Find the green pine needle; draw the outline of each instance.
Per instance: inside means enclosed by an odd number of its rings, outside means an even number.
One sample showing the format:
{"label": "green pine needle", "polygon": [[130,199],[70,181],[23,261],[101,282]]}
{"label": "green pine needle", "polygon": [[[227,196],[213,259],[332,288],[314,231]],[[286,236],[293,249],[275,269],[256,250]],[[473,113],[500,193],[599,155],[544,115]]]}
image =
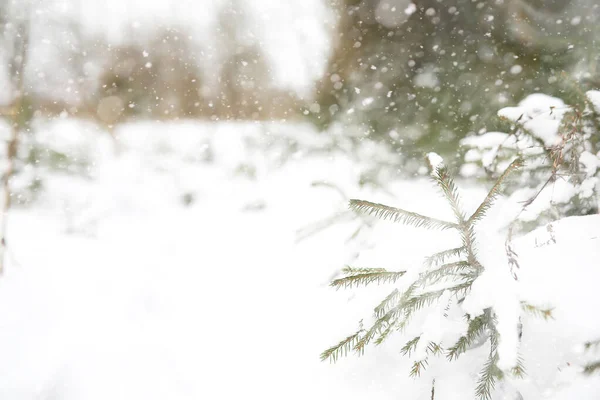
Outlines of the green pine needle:
{"label": "green pine needle", "polygon": [[450,249],[436,253],[426,258],[425,263],[427,266],[431,266],[443,263],[450,258],[455,257],[462,255],[466,252],[466,248],[463,246],[459,247]]}
{"label": "green pine needle", "polygon": [[488,193],[484,200],[477,209],[471,216],[468,221],[469,225],[472,226],[476,222],[482,219],[487,212],[490,208],[499,194],[506,180],[512,173],[516,171],[523,166],[524,162],[521,158],[517,158],[512,162],[498,179],[494,185]]}
{"label": "green pine needle", "polygon": [[496,365],[498,356],[496,352],[491,352],[490,356],[484,365],[484,367],[481,372],[476,389],[476,396],[483,400],[492,400],[492,394],[495,388],[496,377],[500,372]]}
{"label": "green pine needle", "polygon": [[421,285],[425,286],[429,284],[438,283],[440,280],[448,278],[456,278],[457,276],[464,277],[464,275],[458,275],[465,272],[475,272],[473,267],[469,263],[465,261],[458,261],[451,263],[445,264],[435,269],[422,274],[419,278],[418,281]]}
{"label": "green pine needle", "polygon": [[[367,331],[363,328],[321,354],[321,359],[334,362],[340,357],[352,351],[362,355],[371,341],[378,345],[384,342],[391,332],[402,331],[409,323],[416,312],[439,301],[444,294],[448,293],[460,303],[470,291],[474,282],[483,269],[476,255],[474,224],[484,216],[499,195],[506,178],[523,164],[522,159],[516,159],[507,168],[475,212],[467,220],[461,208],[458,190],[446,167],[438,168],[433,176],[453,210],[457,223],[444,221],[401,209],[362,200],[350,200],[349,208],[355,212],[418,227],[433,229],[456,229],[464,245],[433,254],[425,260],[426,269],[403,293],[394,288],[374,309],[375,321]],[[491,344],[490,357],[485,364],[478,381],[476,392],[480,400],[490,400],[497,380],[502,378],[503,374],[497,366],[497,351],[498,337],[492,310],[488,308],[483,315],[470,319],[467,333],[445,352],[448,360],[455,360],[478,342],[484,334]],[[346,276],[332,281],[331,286],[337,288],[348,288],[375,283],[394,283],[405,275],[404,271],[393,272],[380,268],[354,268],[346,267],[343,271]],[[413,355],[421,339],[418,335],[406,343],[401,350],[402,355]],[[419,376],[428,364],[428,358],[414,362],[410,372],[410,376]],[[443,354],[445,350],[437,343],[430,341],[425,349],[428,356]],[[539,314],[546,318],[551,317],[551,309],[546,310],[523,303],[523,308],[527,311]],[[525,374],[521,358],[511,372],[515,376],[521,376]],[[443,289],[431,287],[444,281]]]}
{"label": "green pine needle", "polygon": [[442,353],[443,351],[442,347],[438,344],[434,342],[430,342],[428,345],[426,350],[428,354],[438,355]]}
{"label": "green pine needle", "polygon": [[423,359],[425,360],[416,361],[414,362],[409,375],[412,377],[416,377],[420,376],[421,372],[425,370],[428,363],[427,359]]}
{"label": "green pine needle", "polygon": [[417,336],[409,341],[402,347],[401,352],[404,356],[405,355],[411,356],[413,352],[414,352],[417,346],[421,336]]}
{"label": "green pine needle", "polygon": [[384,316],[376,321],[373,325],[356,343],[353,349],[355,351],[360,355],[363,355],[365,348],[377,335],[381,335],[386,329],[390,327],[389,319]]}
{"label": "green pine needle", "polygon": [[457,229],[458,225],[457,224],[429,217],[416,213],[397,208],[362,200],[352,199],[349,204],[349,207],[356,212],[374,216],[384,220],[390,220],[394,222],[398,222],[417,227],[422,227],[430,229],[439,229],[443,230],[448,229]]}
{"label": "green pine needle", "polygon": [[349,336],[337,344],[324,351],[320,356],[321,362],[328,359],[332,362],[335,363],[341,356],[345,356],[353,349],[360,339],[360,336],[363,331],[364,330],[360,330],[354,334]]}
{"label": "green pine needle", "polygon": [[395,326],[397,321],[393,321],[395,322],[388,324],[387,328],[380,333],[378,337],[375,341],[374,343],[377,345],[381,345],[387,338]]}
{"label": "green pine needle", "polygon": [[471,346],[485,331],[488,325],[488,318],[486,314],[483,314],[470,321],[466,335],[459,338],[455,345],[448,349],[447,356],[449,361],[455,360]]}
{"label": "green pine needle", "polygon": [[349,276],[333,280],[329,285],[337,289],[342,288],[348,288],[357,287],[361,285],[365,286],[372,283],[382,284],[387,283],[394,283],[405,274],[405,271],[400,271],[396,272],[392,271],[387,271],[384,269],[359,269],[345,268],[343,271]]}
{"label": "green pine needle", "polygon": [[519,378],[523,378],[526,374],[525,368],[524,366],[524,362],[521,356],[520,355],[517,359],[517,363],[511,370],[511,374],[516,377]]}
{"label": "green pine needle", "polygon": [[455,287],[453,288],[445,289],[429,292],[424,293],[410,297],[402,304],[402,310],[404,314],[404,323],[407,323],[414,313],[418,311],[426,306],[430,306],[444,294],[448,290],[452,291]]}
{"label": "green pine needle", "polygon": [[398,289],[394,289],[379,305],[375,307],[374,311],[375,317],[379,318],[386,314],[392,306],[394,304],[400,299],[401,295],[400,291]]}
{"label": "green pine needle", "polygon": [[595,341],[590,341],[585,343],[585,349],[588,350],[594,347],[599,347],[600,345],[600,340],[593,340]]}
{"label": "green pine needle", "polygon": [[554,319],[552,313],[554,308],[541,308],[530,304],[525,302],[521,302],[521,307],[524,312],[545,320]]}
{"label": "green pine needle", "polygon": [[595,372],[600,370],[600,361],[596,361],[598,362],[591,363],[585,366],[584,369],[584,373],[589,375],[590,374],[595,373]]}
{"label": "green pine needle", "polygon": [[460,201],[458,191],[453,179],[449,173],[448,169],[445,167],[438,167],[433,176],[434,179],[442,191],[449,203],[456,218],[457,224],[462,225],[465,221],[465,216],[460,205]]}

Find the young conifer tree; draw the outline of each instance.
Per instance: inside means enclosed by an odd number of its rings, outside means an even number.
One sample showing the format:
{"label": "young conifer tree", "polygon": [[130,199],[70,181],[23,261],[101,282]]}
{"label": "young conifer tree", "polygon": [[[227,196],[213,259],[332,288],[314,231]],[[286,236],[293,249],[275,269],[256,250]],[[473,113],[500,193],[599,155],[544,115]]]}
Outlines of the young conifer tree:
{"label": "young conifer tree", "polygon": [[[442,303],[447,311],[451,309],[463,313],[461,306],[474,284],[486,268],[478,256],[475,228],[496,200],[508,178],[523,166],[522,159],[516,158],[506,169],[497,180],[483,201],[470,216],[463,211],[458,189],[446,166],[432,167],[432,177],[441,190],[454,215],[454,221],[445,221],[402,209],[362,200],[350,200],[350,208],[356,212],[425,229],[452,230],[460,237],[462,245],[433,254],[426,259],[422,271],[414,281],[409,282],[406,290],[393,289],[374,309],[374,323],[364,328],[361,321],[360,329],[321,353],[321,359],[334,362],[351,351],[362,355],[369,344],[379,345],[395,332],[403,331],[417,311]],[[444,356],[449,360],[455,360],[484,339],[489,345],[489,355],[481,370],[475,393],[478,399],[491,400],[496,381],[503,378],[504,372],[498,365],[499,356],[498,347],[500,336],[497,326],[496,314],[494,308],[486,308],[482,314],[474,316],[464,313],[468,326],[465,334],[449,346],[437,342],[419,343],[428,339],[417,336],[407,342],[401,350],[402,354],[410,357],[418,347],[425,348],[425,358],[415,360],[409,375],[418,376],[426,367],[430,356]],[[395,283],[405,276],[406,271],[390,271],[379,268],[358,268],[346,267],[343,271],[346,276],[332,281],[330,285],[336,289],[357,287],[373,284]],[[530,311],[546,318],[550,316],[550,310],[544,310],[528,304],[521,304],[524,311]],[[515,376],[523,376],[524,368],[519,357],[511,372]]]}

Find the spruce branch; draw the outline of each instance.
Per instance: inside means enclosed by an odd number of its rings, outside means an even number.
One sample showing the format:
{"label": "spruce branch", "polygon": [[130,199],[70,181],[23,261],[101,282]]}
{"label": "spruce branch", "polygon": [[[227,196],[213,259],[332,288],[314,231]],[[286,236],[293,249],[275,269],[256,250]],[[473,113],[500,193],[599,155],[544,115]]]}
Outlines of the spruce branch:
{"label": "spruce branch", "polygon": [[600,339],[598,340],[596,340],[587,342],[584,344],[585,350],[588,350],[594,347],[599,347],[600,345]]}
{"label": "spruce branch", "polygon": [[466,261],[458,261],[451,263],[445,264],[433,270],[427,272],[421,275],[418,280],[423,286],[430,284],[436,283],[445,278],[456,278],[457,276],[464,277],[464,275],[457,275],[464,271],[473,272],[473,267]]}
{"label": "spruce branch", "polygon": [[[600,370],[600,361],[596,361],[588,364],[584,367],[584,373],[589,375],[590,374],[594,373],[599,370]],[[584,344],[585,349],[586,351],[600,346],[600,339],[597,340],[589,341]]]}
{"label": "spruce branch", "polygon": [[360,335],[365,331],[361,329],[354,334],[349,336],[335,345],[322,352],[320,356],[321,361],[329,359],[331,363],[335,363],[341,356],[346,356],[349,351],[353,350],[355,346],[360,339]]}
{"label": "spruce branch", "polygon": [[448,349],[446,356],[450,361],[455,360],[471,346],[486,330],[488,323],[488,318],[485,313],[470,321],[467,332],[465,335],[459,338],[455,345]]}
{"label": "spruce branch", "polygon": [[409,375],[412,377],[416,377],[420,376],[421,372],[425,370],[428,364],[427,357],[426,359],[414,362]]}
{"label": "spruce branch", "polygon": [[[322,359],[335,358],[352,350],[362,355],[367,345],[374,341],[376,345],[383,343],[391,332],[404,330],[418,311],[437,302],[447,293],[448,300],[444,316],[448,314],[453,298],[458,300],[453,304],[460,304],[468,294],[484,267],[479,261],[476,254],[476,241],[474,225],[484,216],[499,195],[506,178],[523,164],[522,159],[515,159],[494,185],[476,211],[467,219],[462,211],[458,190],[447,169],[443,167],[436,170],[434,178],[452,208],[457,222],[448,222],[397,208],[361,200],[350,200],[350,207],[353,211],[415,226],[436,229],[456,229],[462,241],[462,246],[435,253],[425,259],[426,270],[420,274],[403,293],[394,288],[374,309],[375,321],[370,329],[360,331],[328,350],[329,354],[322,355]],[[497,366],[498,357],[497,346],[499,338],[492,309],[488,307],[482,315],[469,320],[467,333],[445,352],[448,360],[454,360],[474,346],[489,341],[491,346],[489,359],[485,364],[477,384],[477,396],[483,400],[489,400],[496,381],[502,377],[502,372]],[[405,272],[391,272],[384,269],[345,268],[345,277],[332,282],[331,286],[338,288],[379,283],[396,282]],[[410,376],[419,376],[428,364],[428,357],[441,354],[444,350],[439,343],[429,342],[425,346],[426,359],[414,361],[410,372]],[[401,350],[402,355],[413,355],[422,337],[417,336],[406,343]],[[521,359],[512,371],[515,376],[521,376],[525,373]],[[539,309],[530,306],[534,312]]]}
{"label": "spruce branch", "polygon": [[525,302],[521,302],[521,308],[523,311],[528,313],[534,316],[541,318],[545,320],[552,319],[554,319],[552,314],[553,310],[553,308],[541,308],[530,304]]}
{"label": "spruce branch", "polygon": [[497,362],[498,356],[494,349],[492,350],[488,359],[484,365],[484,367],[481,372],[476,389],[476,395],[482,400],[492,400],[492,393],[495,388],[496,377],[501,373],[497,366]]}
{"label": "spruce branch", "polygon": [[472,223],[468,222],[462,225],[460,230],[461,240],[466,250],[467,256],[467,262],[472,266],[479,272],[483,271],[483,266],[479,262],[476,257],[475,234],[474,227]]}
{"label": "spruce branch", "polygon": [[405,271],[400,271],[396,272],[378,268],[376,269],[355,269],[348,267],[342,271],[348,275],[346,277],[333,280],[329,285],[337,289],[342,288],[350,288],[361,285],[367,285],[371,283],[376,283],[380,284],[389,283],[394,283],[405,274]]}
{"label": "spruce branch", "polygon": [[397,323],[397,319],[391,323],[388,323],[388,324],[387,328],[382,331],[377,338],[374,343],[378,345],[382,344],[387,338],[391,332],[394,327],[395,327]]}
{"label": "spruce branch", "polygon": [[381,317],[387,313],[391,307],[393,303],[395,303],[400,299],[401,295],[400,291],[398,289],[394,289],[379,305],[374,308],[374,313],[377,318]]}
{"label": "spruce branch", "polygon": [[457,224],[462,225],[465,221],[465,216],[460,205],[458,190],[447,168],[443,166],[436,168],[433,178],[441,189],[451,207],[456,219]]}
{"label": "spruce branch", "polygon": [[346,275],[356,275],[370,273],[386,272],[386,269],[382,268],[368,268],[356,267],[346,266],[342,269],[342,273]]}
{"label": "spruce branch", "polygon": [[511,374],[516,377],[519,378],[523,378],[526,374],[525,368],[524,366],[524,362],[521,356],[519,355],[517,359],[517,363],[516,364],[511,370]]}
{"label": "spruce branch", "polygon": [[428,266],[430,266],[443,263],[450,258],[459,256],[463,254],[466,250],[465,245],[460,247],[454,248],[442,251],[434,254],[426,258],[425,263]]}
{"label": "spruce branch", "polygon": [[429,343],[426,349],[426,352],[429,354],[438,355],[442,353],[443,351],[443,349],[439,344],[432,341],[432,342]]}
{"label": "spruce branch", "polygon": [[600,370],[600,361],[598,361],[586,365],[584,368],[584,373],[588,375],[594,373],[599,370]]}
{"label": "spruce branch", "polygon": [[426,306],[430,305],[444,294],[446,289],[436,291],[428,292],[417,295],[410,298],[404,303],[404,316],[407,321],[416,311],[421,309]]}
{"label": "spruce branch", "polygon": [[449,288],[446,290],[448,290],[458,298],[461,299],[466,295],[473,285],[474,279],[470,279],[465,282]]}
{"label": "spruce branch", "polygon": [[506,179],[513,173],[523,166],[523,161],[521,158],[517,158],[512,162],[498,179],[489,192],[484,200],[477,209],[471,216],[468,221],[469,225],[472,225],[478,221],[483,218],[494,202],[498,196],[504,184]]}
{"label": "spruce branch", "polygon": [[382,331],[386,328],[390,327],[390,324],[387,318],[384,317],[377,320],[367,332],[358,340],[353,348],[359,355],[363,355],[365,348],[373,339],[377,334],[381,335]]}
{"label": "spruce branch", "polygon": [[352,199],[349,204],[349,207],[356,212],[374,216],[381,219],[386,220],[388,219],[394,222],[398,222],[417,227],[422,227],[430,229],[439,229],[443,230],[448,229],[457,229],[459,225],[449,222],[429,217],[416,213],[407,211],[402,209],[362,200]]}
{"label": "spruce branch", "polygon": [[414,352],[417,346],[421,336],[417,336],[409,341],[402,347],[401,352],[404,356],[405,355],[411,356],[413,352]]}

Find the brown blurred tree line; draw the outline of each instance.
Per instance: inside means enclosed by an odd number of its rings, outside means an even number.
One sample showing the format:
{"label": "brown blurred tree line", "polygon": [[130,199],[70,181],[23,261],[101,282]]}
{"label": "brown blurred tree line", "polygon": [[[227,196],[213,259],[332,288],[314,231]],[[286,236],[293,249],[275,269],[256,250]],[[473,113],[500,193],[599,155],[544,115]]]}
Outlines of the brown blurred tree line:
{"label": "brown blurred tree line", "polygon": [[[563,91],[558,78],[563,71],[587,71],[585,84],[596,85],[595,72],[598,56],[595,34],[600,9],[594,0],[504,0],[486,1],[464,0],[325,0],[338,17],[328,67],[320,82],[315,83],[314,99],[307,99],[273,84],[268,65],[259,42],[246,37],[245,16],[239,10],[239,0],[232,0],[218,15],[218,34],[212,39],[219,58],[214,60],[199,50],[188,29],[182,26],[159,26],[151,35],[137,38],[134,31],[122,44],[111,43],[104,38],[87,36],[78,21],[53,20],[51,15],[44,17],[44,29],[54,31],[53,49],[42,40],[31,44],[30,53],[54,60],[54,67],[29,65],[25,103],[30,114],[51,116],[63,113],[92,118],[110,125],[135,117],[159,119],[198,118],[217,120],[240,119],[289,119],[303,114],[323,128],[334,122],[358,127],[368,134],[384,138],[409,152],[436,143],[436,147],[455,148],[457,140],[466,134],[490,127],[490,119],[498,108],[518,101],[526,94],[538,91],[554,94]],[[10,26],[9,5],[17,3],[0,0],[0,24]],[[33,41],[39,28],[32,21],[30,28]],[[1,48],[11,47],[1,39]]]}
{"label": "brown blurred tree line", "polygon": [[[212,64],[198,47],[187,28],[177,25],[157,27],[151,34],[138,38],[133,34],[128,40],[118,44],[112,43],[103,37],[86,34],[77,20],[53,20],[51,16],[46,17],[43,22],[45,32],[52,32],[54,39],[52,43],[36,34],[39,30],[35,22],[29,21],[28,29],[32,38],[28,52],[41,58],[48,57],[54,60],[52,67],[44,69],[45,63],[32,62],[27,67],[26,91],[25,96],[27,112],[32,116],[51,117],[63,114],[95,119],[109,126],[136,117],[159,119],[198,118],[216,120],[244,119],[258,120],[285,119],[297,114],[302,102],[294,92],[276,87],[269,78],[269,67],[258,43],[241,39],[240,28],[244,20],[232,2],[232,7],[224,7],[218,16],[217,35],[213,46],[218,49],[218,60]],[[8,1],[0,1],[0,30],[4,31],[14,24],[11,8],[15,4]],[[11,65],[10,38],[5,36],[0,42],[1,62]],[[1,81],[10,91],[10,70],[8,76]]]}

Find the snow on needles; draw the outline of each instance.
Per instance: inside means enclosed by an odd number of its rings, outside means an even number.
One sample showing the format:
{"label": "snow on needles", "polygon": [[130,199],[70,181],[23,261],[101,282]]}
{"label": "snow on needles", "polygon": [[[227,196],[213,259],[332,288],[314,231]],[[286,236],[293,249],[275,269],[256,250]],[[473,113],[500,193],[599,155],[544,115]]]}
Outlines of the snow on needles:
{"label": "snow on needles", "polygon": [[569,109],[562,100],[554,97],[539,93],[528,96],[520,102],[517,107],[506,107],[497,112],[500,117],[504,117],[514,122],[519,121],[527,129],[531,131],[534,135],[543,140],[547,147],[557,144],[560,139],[558,132],[562,118]]}
{"label": "snow on needles", "polygon": [[496,327],[500,336],[498,347],[499,360],[497,365],[504,370],[509,370],[516,365],[518,358],[519,341],[518,334],[518,328],[521,311],[517,282],[512,276],[505,247],[506,237],[505,229],[506,225],[515,219],[520,209],[519,204],[505,200],[493,206],[481,222],[475,225],[476,251],[476,256],[484,268],[484,272],[473,284],[471,293],[466,297],[462,305],[463,311],[474,317],[481,315],[486,308],[492,308],[497,321]]}

